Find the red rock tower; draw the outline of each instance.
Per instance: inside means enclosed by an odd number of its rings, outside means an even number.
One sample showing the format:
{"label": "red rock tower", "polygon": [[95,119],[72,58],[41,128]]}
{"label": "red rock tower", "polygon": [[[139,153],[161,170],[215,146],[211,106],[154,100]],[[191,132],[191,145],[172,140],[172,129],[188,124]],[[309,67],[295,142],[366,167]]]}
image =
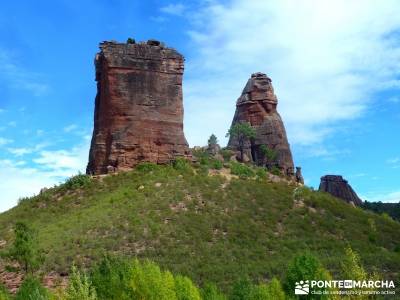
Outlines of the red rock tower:
{"label": "red rock tower", "polygon": [[[251,76],[236,103],[236,109],[232,124],[247,122],[256,130],[256,137],[253,141],[248,143],[245,152],[249,158],[259,165],[263,165],[265,163],[260,146],[264,145],[277,153],[276,163],[278,168],[282,170],[284,174],[294,176],[294,166],[291,152],[283,122],[277,110],[278,101],[272,86],[271,79],[262,73],[254,73]],[[237,149],[237,141],[232,137],[227,146],[232,149]]]}
{"label": "red rock tower", "polygon": [[95,61],[97,88],[97,93],[95,101],[94,127],[87,169],[87,174],[101,174],[130,169],[141,162],[166,163],[176,158],[189,156],[189,149],[183,130],[182,76],[184,69],[184,57],[173,49],[164,47],[160,42],[151,40],[146,43],[128,43],[104,42],[100,44],[100,51],[96,56]]}

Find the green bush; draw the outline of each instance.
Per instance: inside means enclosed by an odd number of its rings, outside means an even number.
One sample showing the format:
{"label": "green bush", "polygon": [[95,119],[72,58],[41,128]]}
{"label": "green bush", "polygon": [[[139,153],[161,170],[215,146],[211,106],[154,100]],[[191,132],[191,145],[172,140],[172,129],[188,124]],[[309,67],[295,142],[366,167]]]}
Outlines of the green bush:
{"label": "green bush", "polygon": [[[284,284],[284,288],[287,294],[293,297],[295,296],[294,293],[296,282],[308,280],[330,280],[331,278],[330,274],[323,268],[318,259],[309,253],[304,253],[306,254],[299,255],[294,258],[289,265],[287,272]],[[328,295],[310,295],[308,299],[328,299]],[[324,288],[316,290],[323,291]]]}
{"label": "green bush", "polygon": [[0,300],[9,300],[11,299],[11,295],[10,294],[4,286],[0,283]]}
{"label": "green bush", "polygon": [[178,171],[188,172],[192,171],[190,164],[187,159],[181,158],[176,158],[172,163],[174,169]]}
{"label": "green bush", "polygon": [[126,260],[115,258],[106,257],[102,261],[94,270],[91,275],[91,278],[99,299],[110,300],[114,299],[117,300],[140,299],[145,300],[195,300],[200,299],[200,294],[198,288],[194,285],[190,279],[180,276],[174,277],[170,272],[161,270],[155,263],[148,261],[142,263],[137,260]]}
{"label": "green bush", "polygon": [[66,290],[65,296],[65,300],[97,300],[96,292],[94,288],[86,275],[87,274],[81,274],[73,264],[72,269],[72,273],[70,277],[68,286]]}
{"label": "green bush", "polygon": [[141,263],[137,260],[133,260],[131,268],[132,274],[132,278],[130,284],[132,288],[133,294],[133,299],[153,300],[151,299],[167,300],[171,299],[172,300],[176,299],[175,288],[175,284],[173,275],[169,272],[165,272],[161,271],[159,267],[155,264],[149,261],[145,261],[144,263]]}
{"label": "green bush", "polygon": [[207,283],[201,291],[201,296],[203,300],[227,300],[227,297],[221,292],[220,292],[215,284]]}
{"label": "green bush", "polygon": [[83,187],[88,185],[91,181],[91,177],[85,174],[84,174],[78,173],[80,174],[71,177],[64,183],[63,187],[67,189],[75,189]]}
{"label": "green bush", "polygon": [[15,297],[15,300],[45,300],[50,299],[50,295],[48,291],[43,287],[38,279],[32,276],[28,276],[23,282],[18,291]]}
{"label": "green bush", "polygon": [[130,38],[128,38],[126,43],[129,44],[135,44],[135,39],[128,37]]}
{"label": "green bush", "polygon": [[282,174],[281,170],[276,166],[273,166],[270,171],[272,174],[279,176],[283,175]]}
{"label": "green bush", "polygon": [[200,293],[198,289],[189,278],[182,276],[179,275],[175,277],[175,279],[176,299],[179,300],[200,300],[201,298]]}
{"label": "green bush", "polygon": [[219,154],[221,154],[224,159],[225,162],[229,162],[231,157],[235,154],[234,153],[232,150],[227,149],[224,149],[220,150]]}
{"label": "green bush", "polygon": [[280,282],[277,278],[274,277],[266,286],[266,288],[267,294],[269,298],[267,299],[280,300],[285,300],[286,296],[282,286]]}
{"label": "green bush", "polygon": [[216,159],[212,159],[210,162],[210,165],[212,169],[216,169],[219,170],[223,168],[223,163],[220,161]]}
{"label": "green bush", "polygon": [[257,168],[256,173],[257,178],[263,180],[265,180],[267,177],[267,173],[265,169],[263,168]]}
{"label": "green bush", "polygon": [[237,175],[241,178],[246,178],[255,176],[255,173],[252,168],[244,164],[236,162],[231,162],[230,166],[231,172],[232,174]]}
{"label": "green bush", "polygon": [[11,247],[7,255],[11,258],[17,260],[22,267],[25,272],[32,272],[37,269],[42,261],[37,245],[37,233],[32,228],[28,227],[25,223],[21,222],[17,222],[14,229],[15,238]]}
{"label": "green bush", "polygon": [[150,172],[155,170],[159,168],[159,166],[157,164],[148,162],[145,162],[141,163],[136,166],[136,170],[137,170],[144,173]]}
{"label": "green bush", "polygon": [[245,277],[243,277],[234,283],[230,297],[231,300],[245,300],[249,299],[250,296],[253,288],[253,286],[249,278]]}
{"label": "green bush", "polygon": [[100,263],[94,267],[90,277],[95,288],[99,299],[110,300],[123,300],[132,299],[133,293],[130,287],[131,281],[133,277],[129,261],[117,258],[107,256],[102,259]]}

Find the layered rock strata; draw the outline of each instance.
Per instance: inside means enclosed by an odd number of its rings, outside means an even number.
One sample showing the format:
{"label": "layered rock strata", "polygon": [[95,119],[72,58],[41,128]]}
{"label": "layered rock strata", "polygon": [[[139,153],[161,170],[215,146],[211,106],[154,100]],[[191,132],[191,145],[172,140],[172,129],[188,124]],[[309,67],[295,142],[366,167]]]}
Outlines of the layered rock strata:
{"label": "layered rock strata", "polygon": [[322,191],[327,192],[334,196],[343,200],[349,203],[360,206],[363,202],[362,201],[355,192],[345,179],[341,176],[337,175],[326,175],[321,177],[321,181],[319,186],[319,190]]}
{"label": "layered rock strata", "polygon": [[178,157],[189,157],[190,153],[183,129],[182,77],[184,70],[184,57],[174,49],[164,47],[162,43],[151,40],[146,43],[128,43],[104,42],[100,44],[100,51],[96,56],[95,61],[97,88],[95,103],[94,128],[87,170],[87,174],[101,174],[130,169],[141,162],[166,163]]}
{"label": "layered rock strata", "polygon": [[[245,147],[245,154],[258,165],[265,165],[266,161],[261,146],[264,145],[276,153],[276,158],[273,163],[287,175],[294,176],[294,166],[290,147],[287,139],[285,127],[277,110],[278,101],[273,89],[271,80],[266,74],[260,73],[254,73],[248,81],[241,95],[236,103],[236,109],[232,124],[247,122],[256,130],[256,136],[254,140],[248,141]],[[238,141],[233,137],[231,137],[228,144],[229,149],[238,149]]]}

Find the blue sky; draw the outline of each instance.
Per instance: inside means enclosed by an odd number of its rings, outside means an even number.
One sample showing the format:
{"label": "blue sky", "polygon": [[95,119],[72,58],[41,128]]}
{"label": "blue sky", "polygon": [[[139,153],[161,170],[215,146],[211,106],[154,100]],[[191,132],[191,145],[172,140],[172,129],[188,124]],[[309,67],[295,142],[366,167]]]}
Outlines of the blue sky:
{"label": "blue sky", "polygon": [[223,145],[227,142],[224,137],[233,116],[236,101],[251,73],[260,71],[268,74],[272,79],[279,102],[279,110],[285,122],[296,165],[302,166],[307,185],[318,187],[320,176],[327,174],[341,174],[348,180],[362,198],[372,201],[400,201],[400,41],[400,6],[397,1],[266,1],[262,0],[202,1],[108,1],[104,0],[60,1],[25,1],[3,2],[0,17],[0,212],[16,204],[19,197],[35,194],[43,187],[57,183],[85,168],[92,128],[95,91],[93,59],[102,40],[124,41],[131,36],[137,40],[158,39],[179,50],[186,58],[184,82],[185,134],[191,146],[205,144],[209,135],[215,133]]}

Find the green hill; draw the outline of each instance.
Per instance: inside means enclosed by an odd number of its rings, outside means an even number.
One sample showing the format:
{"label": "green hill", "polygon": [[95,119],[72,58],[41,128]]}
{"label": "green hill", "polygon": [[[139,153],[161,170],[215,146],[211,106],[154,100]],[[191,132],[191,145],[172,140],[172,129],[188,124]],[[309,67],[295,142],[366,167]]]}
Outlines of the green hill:
{"label": "green hill", "polygon": [[143,164],[133,171],[91,179],[83,175],[72,178],[64,184],[50,189],[35,197],[21,200],[18,206],[0,215],[0,240],[6,240],[6,249],[13,237],[13,226],[18,220],[29,224],[38,231],[39,246],[45,253],[44,271],[68,271],[73,260],[78,265],[89,266],[105,253],[111,253],[150,259],[173,272],[189,276],[199,284],[211,281],[224,288],[246,273],[255,280],[270,279],[274,276],[282,277],[289,261],[297,254],[307,250],[314,254],[334,276],[338,274],[345,247],[349,245],[360,254],[364,266],[369,272],[377,271],[386,279],[398,279],[400,267],[400,223],[389,218],[350,205],[325,193],[317,192],[285,182],[272,183],[268,181],[262,171],[254,169],[256,176],[252,176],[253,169],[239,177],[229,175],[229,169],[213,170],[214,176],[207,175],[207,169],[199,165],[194,168],[179,162],[175,167]]}

